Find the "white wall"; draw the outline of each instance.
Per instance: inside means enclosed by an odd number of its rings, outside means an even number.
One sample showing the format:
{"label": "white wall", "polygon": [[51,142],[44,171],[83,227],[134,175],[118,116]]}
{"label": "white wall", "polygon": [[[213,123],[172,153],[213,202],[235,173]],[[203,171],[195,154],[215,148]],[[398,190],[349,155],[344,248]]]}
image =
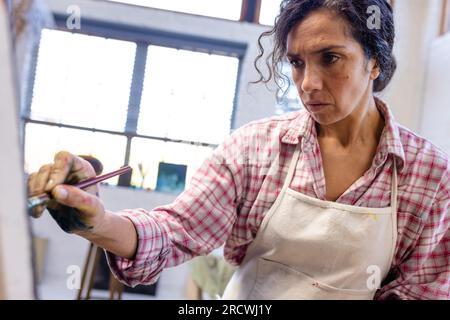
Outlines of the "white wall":
{"label": "white wall", "polygon": [[437,39],[433,42],[431,47],[425,80],[424,101],[421,116],[421,127],[420,133],[427,138],[434,142],[446,152],[450,155],[450,32],[446,35]]}
{"label": "white wall", "polygon": [[395,0],[394,14],[396,31],[396,40],[394,48],[394,53],[397,59],[398,66],[397,71],[390,86],[383,94],[393,111],[395,118],[403,125],[415,131],[419,130],[420,122],[420,115],[422,111],[424,88],[427,62],[429,58],[429,50],[432,43],[438,34],[440,16],[439,12],[441,2],[438,0]]}
{"label": "white wall", "polygon": [[438,37],[441,15],[440,11],[442,2],[438,0],[395,0],[395,13],[397,36],[395,51],[398,62],[398,69],[391,86],[385,93],[386,99],[390,104],[398,121],[426,138],[427,138],[450,154],[450,33],[444,36]]}

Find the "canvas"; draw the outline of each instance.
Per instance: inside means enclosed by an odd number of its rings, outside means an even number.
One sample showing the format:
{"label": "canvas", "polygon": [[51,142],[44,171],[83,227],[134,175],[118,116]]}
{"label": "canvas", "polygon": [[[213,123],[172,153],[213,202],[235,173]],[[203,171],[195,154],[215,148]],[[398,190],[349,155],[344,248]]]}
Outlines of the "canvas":
{"label": "canvas", "polygon": [[178,194],[184,191],[185,185],[187,166],[183,165],[168,163],[163,163],[162,161],[159,165],[157,182],[156,191]]}

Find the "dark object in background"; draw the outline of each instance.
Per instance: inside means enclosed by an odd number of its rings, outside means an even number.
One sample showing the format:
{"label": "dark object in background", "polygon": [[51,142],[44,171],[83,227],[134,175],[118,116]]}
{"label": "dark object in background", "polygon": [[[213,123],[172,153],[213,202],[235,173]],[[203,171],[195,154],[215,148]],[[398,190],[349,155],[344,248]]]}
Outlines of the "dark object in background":
{"label": "dark object in background", "polygon": [[89,155],[80,155],[78,156],[89,162],[93,167],[96,173],[96,175],[100,175],[103,171],[103,165],[101,162],[101,161],[94,157]]}
{"label": "dark object in background", "polygon": [[156,191],[178,194],[184,191],[185,185],[187,166],[169,163],[160,162],[159,165],[157,181]]}
{"label": "dark object in background", "polygon": [[[109,290],[110,272],[109,266],[108,266],[105,254],[102,253],[100,256],[99,262],[95,272],[93,288],[101,290]],[[158,282],[155,283],[155,284],[147,286],[143,285],[139,285],[133,288],[124,285],[124,292],[154,296],[156,295],[157,286]]]}

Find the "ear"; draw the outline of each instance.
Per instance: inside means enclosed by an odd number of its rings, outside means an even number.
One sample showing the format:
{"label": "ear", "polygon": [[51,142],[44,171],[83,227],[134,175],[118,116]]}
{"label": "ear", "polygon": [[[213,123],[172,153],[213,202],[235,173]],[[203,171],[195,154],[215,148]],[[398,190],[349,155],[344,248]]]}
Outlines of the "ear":
{"label": "ear", "polygon": [[370,79],[373,80],[377,79],[379,77],[380,73],[380,69],[379,69],[377,61],[373,58],[372,57],[369,61],[368,66],[368,70],[370,73]]}

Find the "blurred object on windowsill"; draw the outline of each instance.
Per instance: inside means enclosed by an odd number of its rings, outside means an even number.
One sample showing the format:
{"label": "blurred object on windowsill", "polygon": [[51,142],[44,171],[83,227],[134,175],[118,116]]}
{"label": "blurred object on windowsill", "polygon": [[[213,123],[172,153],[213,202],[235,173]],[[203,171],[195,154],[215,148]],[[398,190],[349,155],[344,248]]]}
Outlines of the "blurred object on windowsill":
{"label": "blurred object on windowsill", "polygon": [[139,165],[138,166],[139,172],[141,176],[141,183],[140,188],[143,189],[144,189],[144,184],[146,176],[148,172],[148,170],[144,170],[143,165],[141,162],[137,164]]}

